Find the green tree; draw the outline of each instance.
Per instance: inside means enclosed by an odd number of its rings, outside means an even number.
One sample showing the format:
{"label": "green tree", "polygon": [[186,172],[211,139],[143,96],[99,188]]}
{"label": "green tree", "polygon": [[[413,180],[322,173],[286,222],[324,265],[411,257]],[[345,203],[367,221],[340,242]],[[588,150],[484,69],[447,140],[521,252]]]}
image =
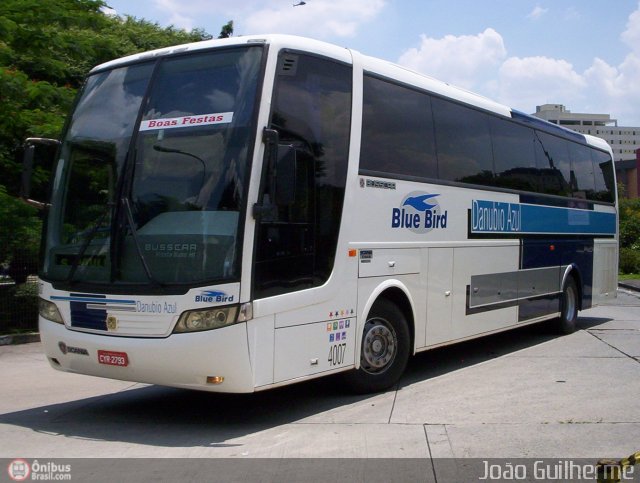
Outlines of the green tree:
{"label": "green tree", "polygon": [[[41,222],[36,213],[36,209],[29,206],[8,195],[4,186],[0,185],[0,220],[2,220],[2,227],[0,231],[0,254],[5,254],[5,259],[0,260],[0,264],[4,265],[8,262],[12,262],[13,270],[9,272],[22,283],[23,277],[30,273],[34,273],[37,263],[37,256],[39,249]],[[16,273],[21,274],[16,277]]]}
{"label": "green tree", "polygon": [[622,273],[640,273],[640,199],[619,198],[619,231],[620,251],[619,268]]}
{"label": "green tree", "polygon": [[[173,27],[164,28],[143,19],[108,16],[102,10],[107,4],[101,0],[0,0],[0,202],[3,208],[0,212],[0,264],[15,258],[18,251],[29,245],[31,252],[37,251],[39,238],[33,234],[38,233],[41,222],[34,210],[24,206],[16,200],[21,169],[22,143],[26,137],[59,137],[66,117],[78,89],[91,67],[113,59],[143,51],[212,38],[205,31],[197,29],[189,32]],[[34,182],[47,183],[50,174],[39,170]]]}
{"label": "green tree", "polygon": [[620,246],[623,248],[628,248],[636,250],[640,253],[640,199],[635,199],[621,198],[619,201],[619,226]]}
{"label": "green tree", "polygon": [[20,158],[22,141],[27,137],[33,136],[40,137],[58,137],[62,128],[65,116],[70,107],[76,91],[69,87],[64,86],[60,87],[45,81],[30,80],[25,73],[13,68],[0,67],[0,179],[11,194],[16,195],[22,167]]}
{"label": "green tree", "polygon": [[233,24],[233,20],[229,20],[228,23],[223,26],[220,33],[218,37],[219,39],[226,38],[233,36],[234,27]]}

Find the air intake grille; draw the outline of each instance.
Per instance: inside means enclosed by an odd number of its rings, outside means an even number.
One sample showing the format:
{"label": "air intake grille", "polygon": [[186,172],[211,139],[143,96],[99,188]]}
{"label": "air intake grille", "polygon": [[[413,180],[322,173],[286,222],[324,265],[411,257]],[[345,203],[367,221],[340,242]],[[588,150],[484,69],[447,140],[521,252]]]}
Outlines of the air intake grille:
{"label": "air intake grille", "polygon": [[280,57],[279,62],[279,66],[278,71],[279,75],[291,76],[295,76],[297,72],[298,62],[298,56],[289,54]]}

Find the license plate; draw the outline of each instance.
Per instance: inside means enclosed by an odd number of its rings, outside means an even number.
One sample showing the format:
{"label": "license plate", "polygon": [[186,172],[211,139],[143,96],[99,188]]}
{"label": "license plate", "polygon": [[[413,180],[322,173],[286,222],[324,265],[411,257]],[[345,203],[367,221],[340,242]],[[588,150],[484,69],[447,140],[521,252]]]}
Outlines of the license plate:
{"label": "license plate", "polygon": [[98,362],[101,364],[117,366],[125,367],[129,365],[128,357],[127,353],[123,352],[108,351],[102,350],[98,350]]}

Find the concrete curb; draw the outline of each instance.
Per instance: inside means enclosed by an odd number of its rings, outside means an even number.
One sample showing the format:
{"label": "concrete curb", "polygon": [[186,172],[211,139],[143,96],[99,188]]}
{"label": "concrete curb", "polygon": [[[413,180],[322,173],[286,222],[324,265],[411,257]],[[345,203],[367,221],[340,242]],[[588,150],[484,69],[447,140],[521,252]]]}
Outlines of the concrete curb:
{"label": "concrete curb", "polygon": [[623,281],[618,283],[619,287],[638,292],[640,292],[640,280],[633,280],[631,281]]}
{"label": "concrete curb", "polygon": [[24,334],[17,334],[0,336],[0,346],[9,345],[25,344],[27,343],[40,342],[40,337],[39,333],[28,333]]}

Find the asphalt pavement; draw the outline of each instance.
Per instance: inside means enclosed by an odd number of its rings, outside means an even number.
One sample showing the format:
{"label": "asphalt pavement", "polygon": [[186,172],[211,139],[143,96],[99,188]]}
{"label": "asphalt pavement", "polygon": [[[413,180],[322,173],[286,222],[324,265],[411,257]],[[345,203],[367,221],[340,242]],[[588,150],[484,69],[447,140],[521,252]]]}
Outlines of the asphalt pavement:
{"label": "asphalt pavement", "polygon": [[[556,336],[537,325],[420,354],[413,358],[398,387],[381,394],[358,396],[346,394],[338,378],[331,377],[249,395],[212,394],[96,378],[53,371],[46,362],[39,343],[0,346],[0,458],[229,458],[240,459],[269,458],[285,459],[308,458],[403,458],[429,462],[439,459],[458,461],[468,458],[606,458],[619,459],[640,450],[640,294],[622,290],[615,302],[579,313],[578,331],[568,336]],[[438,480],[435,469],[429,479]]]}

